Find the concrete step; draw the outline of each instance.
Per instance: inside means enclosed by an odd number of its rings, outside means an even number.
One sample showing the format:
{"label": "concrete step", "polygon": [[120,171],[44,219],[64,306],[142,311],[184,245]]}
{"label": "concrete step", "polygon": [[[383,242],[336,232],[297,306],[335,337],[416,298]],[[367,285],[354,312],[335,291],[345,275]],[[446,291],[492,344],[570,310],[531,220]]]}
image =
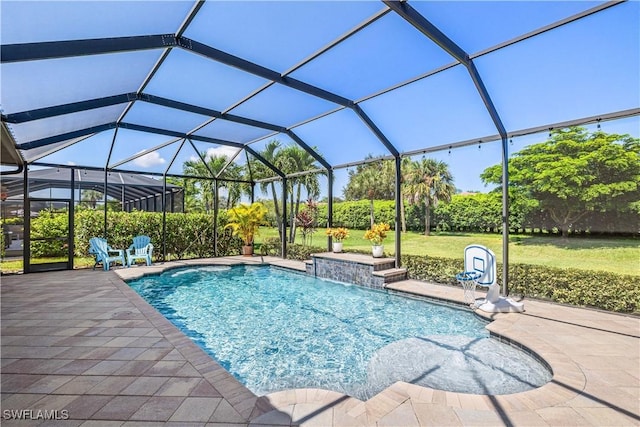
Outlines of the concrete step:
{"label": "concrete step", "polygon": [[406,280],[407,276],[407,268],[389,268],[389,269],[378,271],[374,271],[372,274],[377,277],[384,277],[384,283],[391,283]]}
{"label": "concrete step", "polygon": [[373,268],[374,272],[385,271],[396,268],[395,267],[395,259],[391,258],[377,258],[379,259],[374,259]]}

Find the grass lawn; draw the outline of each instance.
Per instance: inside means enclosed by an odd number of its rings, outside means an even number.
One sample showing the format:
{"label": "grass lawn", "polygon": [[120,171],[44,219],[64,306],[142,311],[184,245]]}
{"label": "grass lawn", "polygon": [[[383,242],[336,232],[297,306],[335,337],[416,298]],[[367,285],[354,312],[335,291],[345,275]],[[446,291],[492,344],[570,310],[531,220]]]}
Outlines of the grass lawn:
{"label": "grass lawn", "polygon": [[[511,235],[509,249],[511,262],[516,263],[543,265],[561,268],[570,268],[603,271],[640,276],[640,240],[630,238],[584,238],[578,237],[566,239],[550,236]],[[481,244],[493,250],[499,262],[502,258],[502,236],[497,234],[469,233],[434,233],[428,237],[418,233],[408,232],[402,236],[402,254],[413,255],[425,255],[449,258],[462,258],[464,249],[468,244]],[[345,250],[353,249],[370,251],[371,243],[363,238],[364,230],[351,230],[349,238],[343,242]],[[0,270],[5,273],[22,271],[22,260],[0,262]],[[277,229],[262,227],[256,240],[257,244],[270,237],[277,237]],[[392,231],[384,242],[386,254],[391,255],[395,254],[395,235]],[[314,235],[312,245],[322,247],[326,245],[325,229],[319,229]],[[94,262],[93,258],[75,258],[74,268],[92,267]],[[65,260],[64,258],[41,260],[41,262],[56,262]],[[298,234],[297,243],[301,243],[301,238]]]}
{"label": "grass lawn", "polygon": [[[21,257],[20,259],[4,260],[0,263],[0,270],[4,273],[15,273],[23,270],[23,262]],[[74,260],[74,268],[80,268],[93,267],[95,261],[93,257],[81,258],[76,257]],[[44,263],[63,262],[67,261],[67,257],[57,257],[55,258],[44,258],[32,259],[31,263],[34,264]]]}
{"label": "grass lawn", "polygon": [[[566,239],[560,237],[550,236],[511,235],[509,246],[510,262],[517,263],[543,265],[561,268],[570,268],[606,271],[640,276],[640,240],[630,238],[587,238],[577,237]],[[425,255],[450,258],[462,258],[465,247],[470,244],[479,244],[490,248],[496,255],[499,262],[502,258],[502,236],[498,234],[470,233],[434,233],[429,237],[413,232],[408,232],[402,236],[402,253],[409,255]],[[369,251],[372,244],[361,236],[365,235],[363,230],[351,230],[349,238],[343,242],[345,250],[354,249]],[[391,255],[395,254],[395,235],[392,231],[384,242],[385,253]],[[326,246],[326,240],[324,229],[318,229],[313,238],[313,246]],[[277,237],[277,229],[261,227],[257,242],[269,237]],[[301,244],[301,237],[298,235],[296,242]]]}

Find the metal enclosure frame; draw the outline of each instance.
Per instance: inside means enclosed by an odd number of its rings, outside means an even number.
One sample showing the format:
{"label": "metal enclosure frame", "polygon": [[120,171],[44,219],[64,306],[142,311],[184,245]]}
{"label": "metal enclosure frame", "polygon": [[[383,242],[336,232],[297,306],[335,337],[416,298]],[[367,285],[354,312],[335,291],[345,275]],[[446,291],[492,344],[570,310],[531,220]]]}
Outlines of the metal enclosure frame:
{"label": "metal enclosure frame", "polygon": [[[0,63],[6,64],[49,59],[113,53],[158,50],[162,53],[136,91],[123,93],[2,115],[3,128],[7,124],[23,124],[39,120],[122,104],[127,104],[117,120],[14,144],[17,149],[27,151],[77,139],[81,140],[97,133],[114,130],[108,157],[104,165],[104,185],[106,194],[109,172],[144,173],[120,169],[121,166],[145,154],[139,153],[111,165],[111,159],[119,128],[166,136],[168,141],[152,148],[156,150],[182,140],[169,165],[161,175],[165,189],[162,193],[163,211],[166,215],[166,177],[173,176],[213,180],[215,189],[214,221],[217,220],[219,182],[228,180],[220,176],[242,151],[252,156],[277,175],[266,180],[279,180],[282,184],[282,256],[286,258],[287,194],[287,180],[301,174],[287,174],[261,156],[251,145],[255,140],[244,143],[199,135],[195,133],[215,120],[220,120],[286,135],[316,161],[328,177],[328,227],[333,226],[333,198],[335,170],[365,163],[369,160],[338,165],[329,162],[294,130],[297,126],[318,119],[329,113],[345,109],[352,111],[366,128],[384,147],[388,154],[375,159],[393,159],[395,167],[395,261],[398,268],[401,264],[400,206],[402,202],[401,161],[403,157],[477,144],[478,139],[450,143],[402,153],[364,110],[360,103],[460,64],[464,66],[498,134],[481,138],[482,142],[501,141],[502,195],[503,265],[509,266],[509,253],[508,142],[511,137],[533,133],[540,130],[640,115],[640,108],[614,112],[606,115],[576,118],[568,122],[547,123],[536,128],[507,130],[473,60],[480,57],[616,6],[622,2],[615,1],[607,2],[473,54],[465,51],[434,24],[405,1],[381,0],[382,9],[285,71],[279,72],[193,39],[183,36],[205,4],[204,0],[197,0],[174,34],[156,34],[95,39],[66,40],[2,45],[0,51]],[[453,58],[453,62],[430,71],[413,79],[357,100],[348,98],[291,76],[298,69],[346,41],[388,14],[395,14]],[[145,91],[173,49],[178,49],[264,79],[268,82],[225,110],[221,111],[154,95]],[[272,85],[280,85],[336,105],[336,109],[288,127],[230,113],[232,109],[248,101]],[[207,167],[210,177],[190,177],[168,174],[169,170],[187,140],[206,167],[206,162],[192,141],[238,148],[237,152],[217,176]],[[188,132],[159,128],[126,121],[128,113],[135,103],[144,103],[208,117],[205,122]],[[503,293],[508,294],[508,268],[503,268]],[[251,198],[253,202],[256,181],[250,172]],[[105,236],[107,231],[107,212],[105,203]],[[167,219],[163,216],[163,237]],[[329,249],[332,241],[329,237],[327,243]],[[28,175],[25,167],[25,184]]]}

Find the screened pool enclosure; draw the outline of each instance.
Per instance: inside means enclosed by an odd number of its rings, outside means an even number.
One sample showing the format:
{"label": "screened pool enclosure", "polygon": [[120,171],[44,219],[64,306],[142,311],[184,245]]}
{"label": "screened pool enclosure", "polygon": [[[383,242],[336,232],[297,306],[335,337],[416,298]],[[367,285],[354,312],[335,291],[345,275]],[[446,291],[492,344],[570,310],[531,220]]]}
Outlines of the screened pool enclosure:
{"label": "screened pool enclosure", "polygon": [[[213,180],[216,191],[228,181],[247,184],[251,200],[265,183],[275,182],[282,205],[282,256],[286,256],[287,182],[311,174],[322,174],[322,195],[328,202],[328,227],[332,226],[332,204],[348,169],[361,164],[387,160],[395,164],[395,204],[401,206],[401,159],[425,155],[488,157],[495,164],[502,163],[502,184],[509,183],[508,158],[512,149],[527,138],[571,126],[601,127],[638,137],[640,106],[640,2],[567,2],[360,1],[356,2],[258,1],[144,1],[29,2],[8,0],[1,3],[1,36],[2,180],[20,173],[28,183],[31,170],[46,167],[100,170],[104,175],[104,188],[109,187],[109,173],[139,173],[167,182],[167,177],[187,177]],[[304,170],[285,171],[268,158],[266,149],[272,140],[302,148],[313,160]],[[206,163],[206,156],[223,153],[228,160],[221,170],[200,169],[202,174],[184,174],[186,161]],[[503,185],[502,209],[503,263],[508,264],[509,203],[507,185]],[[401,264],[400,209],[395,210],[395,259]],[[58,197],[73,202],[74,191]],[[231,171],[234,165],[244,166],[241,175]],[[29,187],[24,188],[25,205],[30,197]],[[262,164],[259,172],[250,166]]]}

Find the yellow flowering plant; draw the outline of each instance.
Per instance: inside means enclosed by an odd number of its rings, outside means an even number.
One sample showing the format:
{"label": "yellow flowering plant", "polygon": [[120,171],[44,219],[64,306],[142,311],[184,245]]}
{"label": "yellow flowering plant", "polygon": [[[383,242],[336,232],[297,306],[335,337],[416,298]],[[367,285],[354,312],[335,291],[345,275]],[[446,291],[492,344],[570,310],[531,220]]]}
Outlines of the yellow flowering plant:
{"label": "yellow flowering plant", "polygon": [[390,225],[385,223],[378,223],[380,224],[375,224],[369,229],[365,233],[364,238],[371,241],[373,245],[378,246],[382,244],[383,240],[387,237],[387,233],[390,229]]}
{"label": "yellow flowering plant", "polygon": [[338,227],[340,228],[329,228],[325,231],[327,236],[331,236],[336,242],[341,242],[347,238],[349,237],[349,231],[348,229],[343,227]]}

